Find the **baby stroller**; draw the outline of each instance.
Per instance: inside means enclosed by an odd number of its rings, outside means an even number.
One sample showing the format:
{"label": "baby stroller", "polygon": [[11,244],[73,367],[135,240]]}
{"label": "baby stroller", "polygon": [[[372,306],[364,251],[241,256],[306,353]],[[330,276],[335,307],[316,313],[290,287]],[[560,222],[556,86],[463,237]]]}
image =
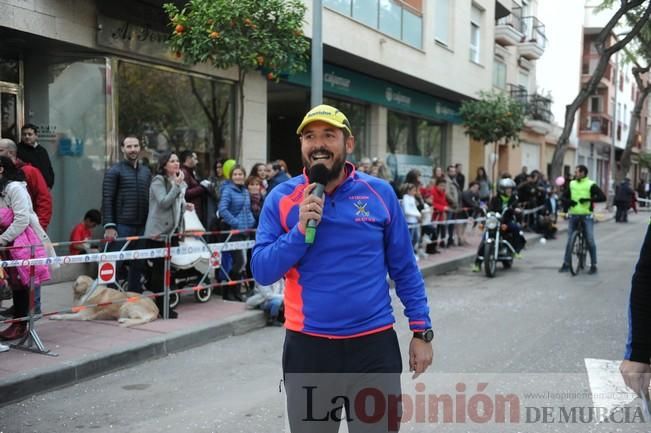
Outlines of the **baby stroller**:
{"label": "baby stroller", "polygon": [[[210,251],[206,251],[207,243],[202,236],[193,236],[191,232],[204,232],[205,229],[194,210],[184,212],[184,233],[189,233],[189,235],[179,236],[179,247],[183,247],[187,249],[186,253],[179,255],[172,255],[171,260],[171,272],[170,291],[188,287],[194,287],[207,284],[209,286],[212,284],[212,276],[211,255]],[[194,298],[198,302],[204,303],[211,299],[212,291],[212,287],[206,287],[202,289],[193,291]],[[176,307],[180,301],[179,293],[174,293],[170,295],[170,304],[171,308]]]}
{"label": "baby stroller", "polygon": [[[170,291],[212,283],[211,277],[212,273],[211,255],[209,251],[201,250],[208,245],[203,237],[192,235],[193,232],[201,232],[205,230],[195,211],[185,210],[184,215],[184,234],[189,233],[178,237],[178,246],[187,248],[183,255],[176,254],[171,257],[171,268]],[[212,291],[211,286],[200,290],[193,290],[195,301],[203,303],[211,299]],[[152,262],[148,262],[141,281],[144,290],[148,289]],[[128,291],[128,283],[124,277],[119,277],[114,284],[120,291]],[[170,293],[170,308],[174,308],[179,304],[181,297],[179,293]],[[125,242],[120,251],[125,251],[130,242]],[[97,285],[97,281],[88,293],[92,293]]]}

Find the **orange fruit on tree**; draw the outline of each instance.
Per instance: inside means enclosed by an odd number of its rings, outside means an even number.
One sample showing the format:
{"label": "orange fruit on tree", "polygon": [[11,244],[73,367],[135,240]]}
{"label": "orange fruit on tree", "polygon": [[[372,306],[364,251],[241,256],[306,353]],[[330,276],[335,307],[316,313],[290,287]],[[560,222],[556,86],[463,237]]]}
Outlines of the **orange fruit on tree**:
{"label": "orange fruit on tree", "polygon": [[177,24],[175,28],[175,32],[179,34],[183,33],[185,31],[185,27],[181,24]]}
{"label": "orange fruit on tree", "polygon": [[220,33],[216,31],[212,31],[214,32],[211,32],[209,36],[210,36],[211,39],[217,39],[220,35]]}
{"label": "orange fruit on tree", "polygon": [[270,81],[275,79],[275,74],[273,72],[269,72],[267,75],[267,79],[270,80]]}
{"label": "orange fruit on tree", "polygon": [[264,60],[265,60],[264,56],[260,55],[259,56],[258,55],[256,59],[258,64],[258,65],[262,65],[264,64]]}

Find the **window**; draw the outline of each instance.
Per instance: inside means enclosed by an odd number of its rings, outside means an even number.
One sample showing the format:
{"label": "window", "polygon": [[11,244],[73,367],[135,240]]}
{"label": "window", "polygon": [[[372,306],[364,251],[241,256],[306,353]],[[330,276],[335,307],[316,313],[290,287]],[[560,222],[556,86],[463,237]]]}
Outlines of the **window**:
{"label": "window", "polygon": [[353,128],[352,132],[355,138],[355,147],[352,155],[348,155],[351,162],[356,162],[360,161],[362,157],[370,157],[370,149],[368,141],[367,126],[368,110],[366,105],[341,100],[328,97],[324,97],[324,103],[334,106],[344,112]]}
{"label": "window", "polygon": [[590,100],[590,112],[593,113],[599,113],[601,112],[601,108],[600,104],[602,99],[598,96],[592,96]]}
{"label": "window", "polygon": [[324,6],[355,19],[361,23],[418,48],[422,48],[422,24],[423,20],[422,13],[422,0],[406,0],[402,1],[394,0],[324,0]]}
{"label": "window", "polygon": [[7,82],[12,83],[19,84],[20,74],[20,62],[18,56],[14,56],[0,55],[0,82]]}
{"label": "window", "polygon": [[199,159],[198,173],[210,173],[209,168],[223,149],[228,154],[232,153],[234,85],[229,83],[129,62],[121,61],[118,65],[118,134],[121,138],[127,133],[132,133],[141,138],[141,145],[148,161],[154,163],[163,152],[191,149],[195,151]]}
{"label": "window", "polygon": [[378,27],[378,3],[374,2],[356,0],[353,4],[353,17],[357,19],[363,23],[371,27],[376,28]]}
{"label": "window", "polygon": [[435,7],[434,28],[435,40],[447,46],[450,44],[449,37],[449,31],[450,33],[449,25],[450,19],[449,15],[450,13],[449,0],[435,0]]}
{"label": "window", "polygon": [[391,0],[380,0],[380,12],[379,29],[385,33],[395,38],[400,39],[401,37],[401,22],[402,8]]}
{"label": "window", "polygon": [[427,120],[400,113],[388,111],[388,119],[387,153],[420,156],[428,158],[435,164],[440,165],[442,161],[444,126]]}
{"label": "window", "polygon": [[498,88],[502,89],[506,89],[506,76],[507,68],[505,62],[500,58],[496,57],[494,60],[493,79],[493,85]]}
{"label": "window", "polygon": [[478,7],[473,5],[471,13],[470,40],[470,60],[476,63],[480,63],[480,55],[481,33],[481,25],[482,11]]}
{"label": "window", "polygon": [[520,68],[518,75],[518,85],[523,88],[525,89],[526,93],[528,93],[529,89],[529,76],[528,71],[521,69]]}
{"label": "window", "polygon": [[405,9],[404,8],[402,17],[403,19],[402,26],[403,30],[402,39],[409,44],[418,48],[422,48],[422,17],[419,16]]}
{"label": "window", "polygon": [[352,0],[324,0],[323,5],[329,8],[337,11],[344,14],[349,15],[351,14],[351,4]]}

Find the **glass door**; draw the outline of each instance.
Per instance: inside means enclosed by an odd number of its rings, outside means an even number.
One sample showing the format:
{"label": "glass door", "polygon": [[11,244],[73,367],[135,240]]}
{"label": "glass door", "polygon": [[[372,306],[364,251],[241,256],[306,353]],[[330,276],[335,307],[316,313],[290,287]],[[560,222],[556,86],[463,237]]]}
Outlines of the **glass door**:
{"label": "glass door", "polygon": [[20,139],[20,129],[22,125],[22,100],[19,89],[0,85],[0,127],[0,138],[8,138],[18,143]]}

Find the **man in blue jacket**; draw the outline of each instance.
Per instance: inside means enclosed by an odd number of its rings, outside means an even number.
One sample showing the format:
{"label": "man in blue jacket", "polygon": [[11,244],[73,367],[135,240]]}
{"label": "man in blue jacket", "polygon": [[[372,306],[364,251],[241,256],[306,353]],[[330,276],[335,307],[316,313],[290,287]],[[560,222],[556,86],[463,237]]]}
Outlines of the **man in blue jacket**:
{"label": "man in blue jacket", "polygon": [[[112,166],[105,174],[103,181],[102,207],[104,226],[104,238],[109,240],[117,237],[138,236],[143,236],[148,214],[149,204],[149,191],[151,180],[151,173],[148,167],[139,162],[140,146],[138,138],[131,136],[127,136],[120,145],[124,160]],[[143,270],[143,261],[133,260],[130,264],[128,272],[128,290],[140,293],[143,291],[140,281]],[[120,247],[122,243],[113,242],[110,249],[114,251]],[[129,247],[136,248],[139,242],[132,242]]]}
{"label": "man in blue jacket", "polygon": [[[286,335],[282,360],[290,425],[292,432],[337,431],[341,406],[345,406],[350,431],[387,431],[387,424],[364,424],[344,399],[330,399],[344,394],[351,401],[359,374],[378,376],[390,392],[400,394],[401,355],[395,330],[387,274],[394,280],[397,294],[404,305],[413,335],[409,349],[409,369],[417,375],[424,372],[432,361],[432,330],[424,282],[414,259],[408,229],[395,193],[387,182],[358,172],[345,158],[354,149],[354,138],[347,117],[333,106],[320,105],[308,112],[297,130],[305,169],[303,173],[279,185],[268,194],[260,218],[252,260],[253,277],[261,284],[269,285],[285,277],[285,319]],[[328,171],[323,198],[311,194],[316,185],[308,178],[311,168],[322,163]],[[305,386],[297,374],[320,374],[326,382],[318,385],[335,394],[321,395],[316,387]],[[306,243],[305,231],[309,219],[318,223],[314,244]],[[337,406],[324,417],[322,411],[324,402]],[[335,374],[326,380],[322,373]]]}

